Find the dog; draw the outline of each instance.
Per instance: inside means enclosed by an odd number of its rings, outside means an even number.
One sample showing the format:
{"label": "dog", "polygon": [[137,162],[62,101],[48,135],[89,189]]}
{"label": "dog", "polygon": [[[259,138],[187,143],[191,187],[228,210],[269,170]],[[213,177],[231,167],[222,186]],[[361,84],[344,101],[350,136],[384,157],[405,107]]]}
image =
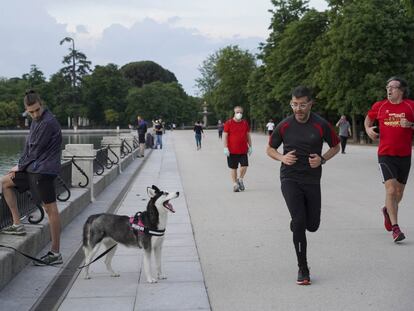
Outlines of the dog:
{"label": "dog", "polygon": [[[89,216],[83,228],[83,248],[85,256],[85,265],[89,265],[102,243],[108,249],[116,243],[122,244],[128,247],[144,248],[144,258],[143,262],[146,279],[148,283],[156,283],[158,279],[166,279],[162,272],[161,261],[162,249],[166,225],[169,212],[175,213],[173,206],[169,201],[179,197],[179,192],[174,192],[170,193],[162,191],[154,185],[147,188],[147,192],[150,198],[145,212],[138,212],[134,217],[102,213]],[[111,262],[116,250],[116,246],[106,254],[105,262],[106,266],[112,277],[118,277],[121,276],[112,269]],[[155,257],[157,278],[152,275],[151,261],[152,253]],[[85,266],[85,279],[90,279],[89,266]]]}

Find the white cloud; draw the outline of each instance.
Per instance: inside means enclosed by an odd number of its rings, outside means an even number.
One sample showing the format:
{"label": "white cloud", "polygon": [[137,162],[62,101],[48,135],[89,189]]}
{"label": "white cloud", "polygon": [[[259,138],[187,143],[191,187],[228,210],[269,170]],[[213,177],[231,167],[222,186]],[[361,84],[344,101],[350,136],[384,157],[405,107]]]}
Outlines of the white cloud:
{"label": "white cloud", "polygon": [[[268,12],[272,5],[270,0],[212,0],[208,1],[194,0],[98,0],[36,0],[3,1],[0,15],[0,40],[3,44],[0,50],[0,75],[5,77],[20,76],[30,70],[30,64],[36,64],[47,76],[58,71],[62,67],[61,60],[68,51],[68,44],[59,45],[60,40],[67,36],[74,37],[77,48],[84,52],[94,65],[104,65],[114,63],[121,66],[131,61],[152,60],[175,73],[179,81],[190,94],[194,94],[194,79],[198,77],[198,68],[208,55],[229,44],[236,44],[255,53],[259,43],[265,41],[271,16]],[[327,8],[324,0],[312,0],[310,4],[320,9]]]}

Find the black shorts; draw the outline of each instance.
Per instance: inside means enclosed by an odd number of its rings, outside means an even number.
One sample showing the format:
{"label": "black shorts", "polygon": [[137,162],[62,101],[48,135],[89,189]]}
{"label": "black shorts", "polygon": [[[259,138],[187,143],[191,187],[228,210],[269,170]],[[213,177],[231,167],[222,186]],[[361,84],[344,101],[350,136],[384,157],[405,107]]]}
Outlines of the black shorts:
{"label": "black shorts", "polygon": [[33,199],[36,204],[43,202],[45,204],[56,202],[56,195],[54,181],[56,177],[55,175],[42,174],[23,172],[16,172],[13,181],[17,190],[22,193],[26,191],[30,190]]}
{"label": "black shorts", "polygon": [[247,167],[248,165],[248,158],[247,154],[230,154],[227,158],[228,167],[232,169],[237,169],[239,164],[243,167]]}
{"label": "black shorts", "polygon": [[145,144],[145,133],[141,134],[138,134],[138,140],[140,144]]}
{"label": "black shorts", "polygon": [[411,164],[411,156],[404,157],[394,156],[378,156],[379,168],[383,179],[383,183],[390,179],[396,179],[399,183],[404,184],[408,183],[407,182]]}

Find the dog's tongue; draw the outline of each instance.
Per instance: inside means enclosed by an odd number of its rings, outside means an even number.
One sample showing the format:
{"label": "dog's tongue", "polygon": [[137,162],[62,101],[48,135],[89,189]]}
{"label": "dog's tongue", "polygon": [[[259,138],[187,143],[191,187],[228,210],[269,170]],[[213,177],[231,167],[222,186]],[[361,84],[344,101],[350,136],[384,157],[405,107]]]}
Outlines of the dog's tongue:
{"label": "dog's tongue", "polygon": [[175,211],[172,204],[168,202],[169,203],[166,203],[164,204],[166,208],[172,212],[173,213],[175,213]]}

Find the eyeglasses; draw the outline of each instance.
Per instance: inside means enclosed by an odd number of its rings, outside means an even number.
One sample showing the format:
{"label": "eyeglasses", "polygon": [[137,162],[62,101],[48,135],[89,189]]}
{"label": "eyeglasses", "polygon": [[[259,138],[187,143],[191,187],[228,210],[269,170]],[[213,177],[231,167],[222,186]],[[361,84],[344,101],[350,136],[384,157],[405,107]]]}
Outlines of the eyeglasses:
{"label": "eyeglasses", "polygon": [[302,110],[307,108],[309,102],[305,103],[301,103],[301,104],[294,103],[290,103],[291,108],[294,109],[302,109]]}
{"label": "eyeglasses", "polygon": [[386,86],[386,88],[385,86],[386,90],[391,89],[398,89],[401,87],[397,86]]}

